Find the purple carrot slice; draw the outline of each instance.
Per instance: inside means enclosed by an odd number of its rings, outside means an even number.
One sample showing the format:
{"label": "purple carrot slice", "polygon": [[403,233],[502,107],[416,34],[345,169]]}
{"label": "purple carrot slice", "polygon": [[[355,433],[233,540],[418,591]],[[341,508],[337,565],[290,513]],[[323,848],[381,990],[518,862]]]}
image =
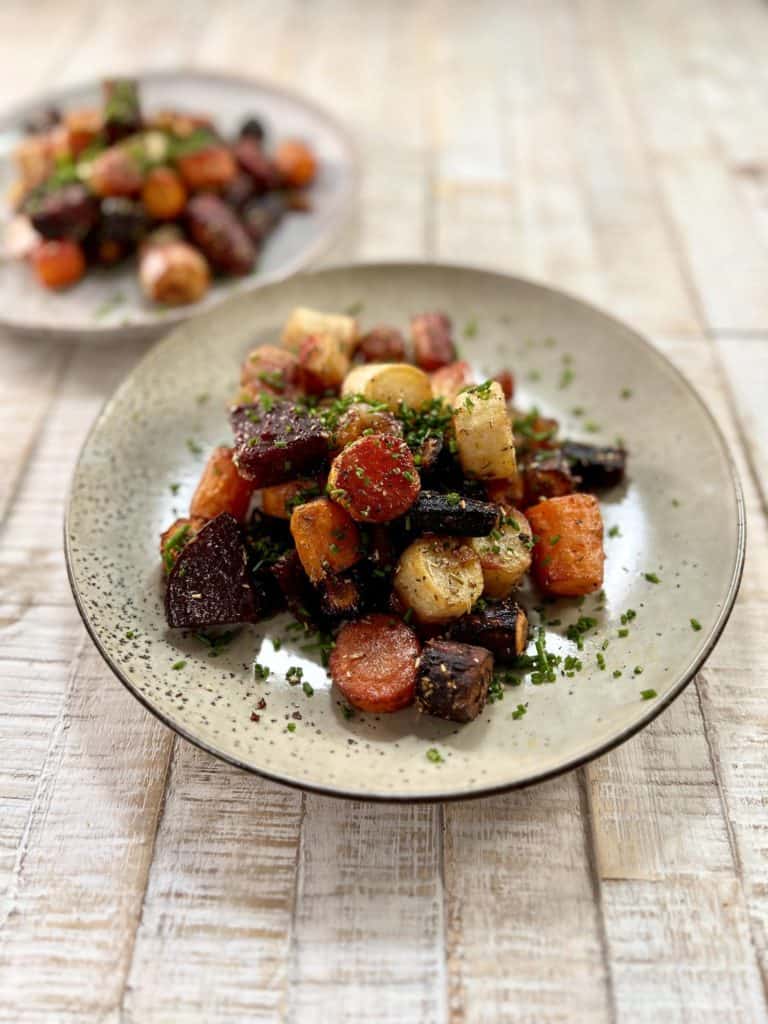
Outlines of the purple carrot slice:
{"label": "purple carrot slice", "polygon": [[231,411],[230,418],[235,440],[235,463],[241,475],[253,481],[258,489],[298,478],[305,468],[317,468],[317,463],[328,455],[329,436],[317,419],[296,409],[292,403],[284,401],[272,401],[267,406],[263,402],[236,407]]}

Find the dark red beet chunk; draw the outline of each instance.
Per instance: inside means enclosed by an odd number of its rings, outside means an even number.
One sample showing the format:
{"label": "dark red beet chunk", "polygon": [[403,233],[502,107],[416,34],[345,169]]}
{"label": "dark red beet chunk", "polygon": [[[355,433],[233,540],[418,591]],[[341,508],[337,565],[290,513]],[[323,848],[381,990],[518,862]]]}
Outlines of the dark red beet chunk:
{"label": "dark red beet chunk", "polygon": [[452,328],[451,320],[444,313],[425,313],[411,318],[411,334],[413,342],[415,361],[418,366],[427,372],[432,372],[455,361],[457,357],[454,343],[451,336]]}
{"label": "dark red beet chunk", "polygon": [[171,628],[197,628],[256,621],[260,618],[255,595],[250,582],[247,564],[247,554],[241,530],[235,518],[228,513],[222,513],[207,523],[180,553],[168,578],[165,601],[167,622]]}
{"label": "dark red beet chunk", "polygon": [[416,705],[419,710],[434,716],[459,722],[473,721],[484,708],[493,671],[493,655],[484,648],[467,644],[444,640],[430,640],[424,645],[418,667],[416,686]]}
{"label": "dark red beet chunk", "polygon": [[235,464],[241,476],[253,481],[256,488],[270,486],[300,477],[304,469],[317,469],[317,463],[328,454],[329,437],[316,419],[295,410],[291,403],[275,401],[268,409],[262,404],[239,406],[232,410],[230,417],[235,439]]}
{"label": "dark red beet chunk", "polygon": [[322,617],[318,605],[318,596],[303,568],[295,550],[290,550],[280,557],[267,571],[275,580],[289,611],[298,621],[315,626],[319,624]]}

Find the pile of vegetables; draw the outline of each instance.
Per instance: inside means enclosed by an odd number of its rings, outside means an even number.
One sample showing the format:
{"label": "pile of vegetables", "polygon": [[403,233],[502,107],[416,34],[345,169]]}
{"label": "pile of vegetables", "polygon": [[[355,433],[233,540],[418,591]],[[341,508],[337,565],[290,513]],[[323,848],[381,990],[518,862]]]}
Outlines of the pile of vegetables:
{"label": "pile of vegetables", "polygon": [[409,346],[399,329],[381,325],[362,335],[353,317],[297,308],[285,324],[280,345],[261,345],[246,356],[230,417],[235,443],[212,452],[186,516],[162,534],[161,551],[167,574],[166,609],[169,626],[194,630],[224,624],[256,622],[287,608],[299,622],[333,635],[330,676],[349,704],[366,712],[392,712],[414,703],[426,713],[461,722],[473,720],[486,704],[495,666],[516,665],[528,644],[528,616],[514,595],[528,572],[545,597],[579,597],[600,590],[603,580],[603,523],[594,490],[621,482],[627,456],[623,450],[557,440],[557,422],[513,408],[514,378],[509,371],[477,384],[467,363],[457,359],[450,320],[440,312],[413,316],[410,327],[412,362],[405,361]]}
{"label": "pile of vegetables", "polygon": [[285,140],[268,152],[263,124],[254,116],[244,121],[236,140],[224,140],[209,117],[168,110],[144,116],[135,80],[106,80],[102,110],[49,111],[26,126],[27,135],[14,153],[20,176],[13,194],[18,216],[14,229],[18,238],[19,221],[26,226],[23,249],[43,287],[59,290],[79,282],[90,266],[112,266],[138,253],[139,280],[148,299],[167,306],[197,302],[208,290],[212,275],[237,276],[253,272],[262,246],[287,211],[308,209],[304,191],[317,175],[317,163],[312,151],[303,141]]}

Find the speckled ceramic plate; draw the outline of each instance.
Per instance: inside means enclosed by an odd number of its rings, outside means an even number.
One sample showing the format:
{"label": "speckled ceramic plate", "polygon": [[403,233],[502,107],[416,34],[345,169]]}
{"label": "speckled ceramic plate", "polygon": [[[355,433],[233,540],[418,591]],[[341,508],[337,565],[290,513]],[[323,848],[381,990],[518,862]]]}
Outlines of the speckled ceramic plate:
{"label": "speckled ceramic plate", "polygon": [[[223,133],[232,135],[245,117],[254,114],[262,117],[272,138],[299,137],[309,141],[319,156],[320,172],[309,193],[312,206],[310,213],[287,216],[265,246],[255,273],[243,278],[216,281],[201,303],[174,309],[155,307],[144,298],[138,283],[135,261],[108,270],[91,272],[75,287],[63,293],[50,293],[39,286],[25,262],[6,258],[0,261],[0,323],[19,333],[96,343],[153,336],[220,303],[223,299],[286,277],[307,265],[330,246],[354,206],[357,175],[353,145],[341,125],[329,114],[310,101],[258,80],[192,71],[139,73],[142,103],[147,111],[172,108],[209,113]],[[5,225],[12,212],[3,199],[15,176],[11,154],[20,137],[19,127],[26,118],[53,104],[64,110],[99,104],[101,86],[98,81],[31,100],[0,119],[0,224]]]}
{"label": "speckled ceramic plate", "polygon": [[[179,328],[152,350],[109,401],[87,440],[74,477],[66,524],[66,549],[73,590],[86,625],[112,670],[149,709],[181,735],[240,767],[292,784],[344,796],[400,800],[467,797],[531,783],[573,767],[630,737],[679,694],[712,649],[734,602],[744,557],[744,510],[739,484],[722,436],[704,405],[672,365],[631,329],[574,298],[519,279],[463,268],[414,264],[339,268],[299,277],[241,298]],[[454,318],[463,353],[481,376],[511,366],[517,375],[519,400],[561,420],[565,436],[609,444],[619,434],[631,452],[629,482],[603,495],[607,555],[604,597],[544,607],[548,649],[579,657],[583,669],[552,684],[512,686],[473,723],[461,727],[408,710],[384,717],[357,713],[349,721],[323,669],[283,617],[242,629],[231,644],[217,651],[165,627],[157,541],[160,531],[186,509],[208,448],[229,438],[225,404],[237,384],[239,362],[253,343],[274,341],[288,312],[297,304],[337,311],[359,305],[364,325],[386,320],[405,326],[411,313],[439,307]],[[597,620],[581,651],[566,637],[567,627],[583,615]],[[315,693],[311,696],[285,682],[286,668],[299,664]],[[254,660],[270,668],[267,682],[254,681]],[[257,723],[250,718],[262,698],[267,702]],[[531,610],[538,600],[526,593],[523,599]]]}

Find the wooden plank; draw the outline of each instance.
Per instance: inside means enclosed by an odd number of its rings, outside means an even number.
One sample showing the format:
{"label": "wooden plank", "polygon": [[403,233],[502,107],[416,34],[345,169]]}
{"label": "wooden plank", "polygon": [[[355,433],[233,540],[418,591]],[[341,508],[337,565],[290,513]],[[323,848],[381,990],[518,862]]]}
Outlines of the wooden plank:
{"label": "wooden plank", "polygon": [[374,805],[339,801],[308,795],[302,838],[289,996],[288,1020],[329,1019],[425,1024],[445,1020],[445,987],[442,910],[440,819],[439,807]]}
{"label": "wooden plank", "polygon": [[579,773],[572,773],[534,789],[479,801],[446,806],[445,877],[450,1020],[456,1024],[465,1020],[530,1022],[607,1021],[612,1019],[611,978],[605,959],[600,900],[590,861],[585,810],[580,794]]}
{"label": "wooden plank", "polygon": [[103,1020],[119,1003],[153,848],[153,841],[172,741],[170,733],[158,724],[111,676],[89,641],[72,669],[62,712],[50,733],[50,741],[38,779],[32,812],[19,846],[11,885],[3,902],[2,922],[6,922],[0,941],[0,1021],[17,1024],[21,1012],[25,1021],[87,1022]]}
{"label": "wooden plank", "polygon": [[716,345],[720,363],[730,390],[733,411],[741,428],[742,441],[749,454],[749,458],[756,483],[765,506],[768,510],[768,408],[765,403],[768,386],[768,333],[764,336],[740,337],[729,336],[717,339]]}
{"label": "wooden plank", "polygon": [[284,1017],[288,979],[291,918],[295,901],[296,853],[301,822],[302,794],[232,769],[180,740],[176,745],[142,916],[126,985],[121,1020],[138,1024],[228,1021],[272,1021]]}

